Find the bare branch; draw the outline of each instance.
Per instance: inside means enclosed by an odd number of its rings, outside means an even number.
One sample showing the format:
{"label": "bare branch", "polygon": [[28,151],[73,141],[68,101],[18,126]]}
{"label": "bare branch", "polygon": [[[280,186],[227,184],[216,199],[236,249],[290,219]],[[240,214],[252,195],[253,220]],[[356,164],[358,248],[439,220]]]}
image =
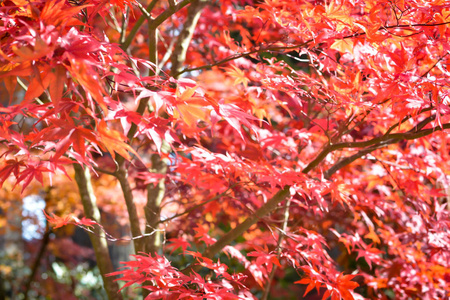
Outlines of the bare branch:
{"label": "bare branch", "polygon": [[429,68],[421,77],[425,77],[429,72],[439,64],[441,60],[445,58],[450,52],[448,50],[447,53],[442,56],[436,61],[434,65]]}
{"label": "bare branch", "polygon": [[[162,233],[156,229],[160,223],[161,215],[161,203],[164,197],[166,188],[165,187],[165,177],[162,177],[154,187],[153,184],[147,184],[147,203],[144,208],[146,221],[147,223],[145,232],[149,233],[155,230],[155,234],[150,236],[145,239],[145,251],[148,253],[159,253],[162,249]],[[152,166],[151,172],[164,175],[167,173],[168,165],[167,161],[157,154],[151,156]],[[170,147],[164,140],[162,151],[167,153]]]}
{"label": "bare branch", "polygon": [[[407,115],[400,121],[393,125],[387,130],[385,134],[388,134],[392,132],[395,128],[399,127],[399,126],[407,121],[412,118],[412,115]],[[421,110],[418,114],[418,115],[424,112],[430,111],[435,107],[431,106]],[[420,129],[423,128],[422,126]]]}
{"label": "bare branch", "polygon": [[167,49],[162,58],[158,63],[158,69],[162,69],[171,56],[173,52],[174,44],[175,46],[176,39],[171,39],[170,44],[168,45],[165,44],[166,48]]}
{"label": "bare branch", "polygon": [[142,13],[146,20],[151,21],[152,19],[150,12],[151,11],[149,11],[145,8],[138,2],[136,2],[136,4]]}
{"label": "bare branch", "polygon": [[[122,24],[120,31],[120,35],[119,42],[121,43],[125,42],[125,38],[126,28],[128,27],[129,15],[130,9],[127,5],[124,15],[123,13]],[[114,15],[113,13],[112,15]]]}
{"label": "bare branch", "polygon": [[450,22],[444,22],[440,23],[429,23],[413,24],[407,25],[409,24],[395,25],[384,27],[385,28],[400,28],[417,27],[429,27],[445,25],[450,24]]}
{"label": "bare branch", "polygon": [[157,74],[158,74],[158,68],[157,70],[158,62],[158,52],[157,48],[158,38],[158,34],[156,29],[154,30],[150,28],[150,22],[149,24],[148,42],[149,52],[149,60],[153,65],[155,69],[153,71],[150,67],[148,71],[148,76],[153,76]]}
{"label": "bare branch", "polygon": [[115,171],[111,171],[101,168],[97,167],[93,167],[95,171],[109,175],[116,177],[117,175]]}
{"label": "bare branch", "polygon": [[188,214],[193,211],[211,202],[223,197],[227,195],[228,191],[235,185],[232,185],[225,191],[199,204],[193,206],[187,209],[181,213],[177,214],[163,220],[160,220],[159,223],[164,223],[169,222],[174,219],[178,218],[184,215]]}
{"label": "bare branch", "polygon": [[[118,155],[117,160],[118,169],[115,174],[119,181],[128,211],[130,223],[131,231],[133,238],[140,236],[142,236],[142,232],[140,228],[140,222],[130,184],[128,180],[128,171],[126,166],[124,157]],[[156,67],[158,54],[157,51],[157,33],[156,29],[150,29],[150,22],[149,25],[149,39],[148,43],[149,47],[149,61],[153,63]],[[127,133],[128,144],[131,145],[138,128],[134,122]],[[139,115],[143,115],[148,105],[148,99],[141,99],[136,111]],[[134,239],[135,251],[136,253],[145,251],[145,241],[140,239]],[[152,76],[156,74],[157,70],[149,69],[149,76]],[[152,3],[157,2],[152,1]]]}
{"label": "bare branch", "polygon": [[352,155],[348,157],[346,157],[340,160],[334,165],[324,173],[324,178],[329,179],[332,175],[345,166],[346,166],[359,158],[360,158],[365,155],[374,151],[375,150],[385,146],[389,144],[387,143],[382,143],[382,144],[375,146],[370,147],[366,149],[361,150],[355,154]]}

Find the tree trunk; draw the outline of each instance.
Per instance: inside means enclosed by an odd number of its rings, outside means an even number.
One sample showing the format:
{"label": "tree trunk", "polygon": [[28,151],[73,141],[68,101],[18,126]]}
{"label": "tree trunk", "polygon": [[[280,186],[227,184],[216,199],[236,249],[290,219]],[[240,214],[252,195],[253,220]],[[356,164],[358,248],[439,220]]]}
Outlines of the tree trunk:
{"label": "tree trunk", "polygon": [[186,59],[186,54],[198,21],[201,15],[203,9],[208,2],[205,0],[194,0],[191,4],[188,9],[188,14],[182,30],[179,35],[171,58],[172,67],[171,68],[171,77],[177,78],[179,75]]}
{"label": "tree trunk", "polygon": [[[147,187],[147,203],[145,209],[145,215],[147,224],[146,229],[146,234],[151,234],[146,239],[146,253],[153,255],[155,253],[162,254],[162,232],[158,228],[160,221],[160,213],[161,209],[160,206],[165,194],[165,180],[163,177],[154,187],[151,183]],[[151,159],[152,161],[152,168],[151,172],[164,175],[167,173],[167,161],[163,159],[158,155],[153,155]],[[170,149],[169,145],[164,142],[161,151],[166,152]]]}
{"label": "tree trunk", "polygon": [[[94,234],[89,234],[94,250],[98,267],[101,274],[106,292],[109,300],[121,300],[122,298],[117,282],[115,282],[113,277],[108,277],[107,274],[113,272],[113,268],[109,253],[107,242],[104,232],[96,225],[94,229]],[[75,177],[79,190],[86,217],[95,221],[101,225],[100,212],[96,203],[96,199],[91,182],[90,172],[88,168],[83,169],[80,165],[74,163]]]}

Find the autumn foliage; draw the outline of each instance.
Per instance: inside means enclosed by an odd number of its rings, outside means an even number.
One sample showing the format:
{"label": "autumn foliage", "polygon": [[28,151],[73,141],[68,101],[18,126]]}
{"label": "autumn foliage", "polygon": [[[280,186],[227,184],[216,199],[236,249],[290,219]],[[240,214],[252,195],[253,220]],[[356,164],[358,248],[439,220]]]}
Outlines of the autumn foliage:
{"label": "autumn foliage", "polygon": [[[77,227],[88,231],[108,299],[123,299],[130,290],[149,299],[445,299],[450,296],[450,165],[449,161],[450,98],[450,3],[445,0],[216,0],[83,0],[5,0],[0,3],[0,79],[1,85],[0,134],[1,213],[27,195],[41,195],[46,200],[45,215],[52,230]],[[133,242],[134,252],[120,270],[113,270],[107,244]],[[130,231],[126,236],[116,236],[113,222]],[[26,295],[32,288],[33,275],[22,291]],[[41,296],[52,292],[41,288]]]}

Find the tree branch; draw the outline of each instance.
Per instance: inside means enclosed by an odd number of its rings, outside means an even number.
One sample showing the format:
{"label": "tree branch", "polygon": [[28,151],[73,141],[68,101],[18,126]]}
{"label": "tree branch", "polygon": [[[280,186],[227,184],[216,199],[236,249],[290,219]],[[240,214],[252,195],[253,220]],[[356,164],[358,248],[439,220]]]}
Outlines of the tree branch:
{"label": "tree branch", "polygon": [[328,179],[335,173],[342,168],[346,166],[361,157],[379,148],[384,147],[388,145],[396,143],[402,140],[413,140],[422,137],[426,136],[435,132],[450,128],[450,123],[446,124],[442,124],[442,128],[438,126],[428,129],[421,130],[413,132],[402,133],[396,134],[391,134],[391,139],[385,140],[379,144],[369,148],[361,150],[355,154],[340,160],[326,171],[323,176]]}
{"label": "tree branch", "polygon": [[[404,133],[398,133],[392,134],[364,142],[347,143],[343,143],[332,145],[326,149],[333,147],[334,150],[345,148],[347,144],[353,149],[355,144],[361,147],[366,144],[371,147],[364,149],[353,155],[345,158],[337,163],[327,171],[324,175],[328,178],[338,170],[343,167],[349,164],[355,160],[377,149],[397,142],[403,139],[411,140],[423,137],[437,131],[450,128],[450,123],[448,124],[443,124],[441,128],[439,126],[427,129],[416,131],[415,130]],[[203,257],[210,258],[221,251],[223,247],[224,247],[240,236],[253,225],[257,223],[259,219],[273,211],[279,203],[286,199],[289,195],[290,186],[286,186],[278,192],[253,214],[250,216],[243,222],[230,231],[203,252]],[[315,162],[317,158],[314,161],[314,167],[311,162],[302,172],[306,174],[320,162]],[[201,266],[191,266],[183,270],[183,273],[188,273],[192,270],[197,271]],[[324,150],[319,156],[324,158],[323,153],[330,153]],[[336,145],[341,145],[336,148]]]}
{"label": "tree branch", "polygon": [[120,31],[120,36],[119,41],[121,44],[125,42],[125,38],[126,28],[128,27],[129,15],[130,11],[130,7],[127,6],[124,15],[123,13],[122,24]]}
{"label": "tree branch", "polygon": [[[282,248],[281,250],[281,245],[283,241],[285,234],[289,218],[290,199],[287,200],[286,206],[284,210],[284,218],[282,228],[280,231],[277,243],[277,259],[280,259]],[[268,280],[261,299],[263,300],[267,300],[270,293],[271,285],[277,269],[277,265],[273,264],[271,272],[270,272]]]}
{"label": "tree branch", "polygon": [[[121,300],[122,296],[119,291],[119,287],[112,277],[106,275],[113,272],[113,266],[110,257],[105,234],[102,230],[96,226],[93,230],[95,234],[89,234],[91,242],[93,246],[96,258],[97,264],[101,274],[106,292],[108,296],[108,299]],[[100,213],[96,203],[96,199],[91,182],[90,172],[88,168],[83,169],[78,163],[73,165],[75,172],[75,180],[77,184],[86,217],[93,220],[99,224],[101,224]]]}
{"label": "tree branch", "polygon": [[[407,121],[412,118],[412,115],[407,115],[400,121],[393,125],[387,130],[385,134],[387,134],[391,133],[394,129]],[[421,110],[417,115],[418,115],[424,112],[430,111],[435,107],[431,106]]]}
{"label": "tree branch", "polygon": [[[414,139],[420,137],[408,138],[414,136],[424,131],[417,131],[430,122],[435,119],[435,116],[430,116],[418,124],[414,128],[407,132],[403,133],[386,134],[382,136],[371,139],[372,140],[357,142],[346,142],[338,143],[330,145],[321,151],[317,157],[304,168],[303,173],[307,173],[314,168],[330,153],[337,150],[348,148],[362,148],[371,146],[381,142],[393,139],[401,140],[402,139]],[[435,127],[430,133],[424,134],[427,135],[436,130],[439,127]],[[427,129],[427,133],[430,129]]]}
{"label": "tree branch", "polygon": [[[140,228],[140,221],[134,201],[131,187],[128,178],[128,171],[125,165],[125,160],[122,156],[118,156],[117,159],[118,169],[115,174],[118,179],[122,189],[129,216],[131,230],[133,238],[135,237],[142,236],[142,232]],[[149,49],[149,60],[156,68],[158,55],[157,48],[157,30],[152,28],[149,22],[149,39],[148,43]],[[157,231],[155,234],[151,234],[150,236],[143,239],[133,239],[136,253],[145,251],[146,247],[146,239],[154,239],[153,235],[158,235]],[[133,122],[127,134],[128,145],[132,145],[133,139],[139,127]],[[136,111],[139,115],[143,115],[148,105],[148,99],[141,99]],[[153,76],[158,72],[155,70],[149,69],[149,76]],[[156,1],[153,1],[149,4],[156,3]],[[145,232],[149,232],[147,227]],[[146,216],[147,218],[147,211]]]}
{"label": "tree branch", "polygon": [[180,10],[193,1],[194,0],[183,0],[174,6],[167,9],[152,21],[149,28],[156,30],[162,23],[174,14]]}
{"label": "tree branch", "polygon": [[400,28],[417,27],[429,27],[445,25],[450,24],[450,22],[443,22],[441,23],[427,23],[415,24],[407,25],[409,24],[394,25],[383,27],[383,29],[385,28],[389,29],[394,28]]}
{"label": "tree branch", "polygon": [[[243,222],[227,233],[214,244],[207,248],[201,256],[208,258],[212,258],[218,253],[227,245],[240,236],[253,225],[257,223],[260,219],[271,212],[276,208],[278,204],[287,198],[290,194],[290,186],[286,186],[279,191],[270,199]],[[184,272],[190,271],[187,268]]]}
{"label": "tree branch", "polygon": [[267,52],[270,51],[291,50],[301,48],[306,46],[313,41],[312,39],[303,43],[295,45],[285,46],[276,46],[264,48],[262,48],[250,51],[241,53],[236,53],[236,54],[224,59],[214,63],[198,67],[192,68],[186,68],[174,75],[178,76],[184,73],[194,71],[212,68],[212,67],[216,66],[221,65],[230,61],[234,60],[254,54],[259,53]]}
{"label": "tree branch", "polygon": [[32,266],[31,270],[32,270],[25,284],[24,293],[24,300],[28,300],[28,294],[32,283],[41,263],[42,257],[44,256],[45,252],[45,251],[50,240],[50,235],[52,231],[49,227],[47,221],[46,226],[46,230],[43,236],[42,242],[38,253]]}
{"label": "tree branch", "polygon": [[346,166],[354,161],[359,158],[375,150],[385,146],[389,144],[390,143],[384,143],[386,144],[382,144],[375,146],[370,147],[359,151],[355,154],[352,155],[348,157],[346,157],[340,160],[323,174],[325,179],[329,179],[332,175],[345,166]]}
{"label": "tree branch", "polygon": [[[162,246],[162,232],[157,229],[161,219],[161,203],[165,194],[165,178],[161,178],[156,185],[150,184],[147,185],[147,203],[145,209],[146,226],[145,233],[147,234],[155,231],[155,233],[145,238],[145,251],[150,254],[157,253],[161,254]],[[152,166],[151,172],[154,173],[165,175],[167,172],[168,165],[166,160],[162,158],[157,154],[151,156]],[[170,151],[170,147],[165,141],[163,144],[164,152]]]}
{"label": "tree branch", "polygon": [[151,12],[159,0],[152,0],[150,4],[147,6],[146,10],[147,14],[143,14],[136,22],[125,40],[121,45],[121,50],[126,51],[135,37],[140,28],[144,22],[144,21],[148,19],[151,13]]}
{"label": "tree branch", "polygon": [[151,29],[150,26],[150,22],[149,24],[148,44],[149,50],[149,60],[153,65],[155,69],[153,71],[150,67],[148,71],[148,76],[152,77],[153,76],[158,74],[159,73],[157,69],[158,65],[158,52],[157,48],[158,40],[158,34],[156,29]]}
{"label": "tree branch", "polygon": [[[294,45],[288,46],[283,46],[263,48],[233,55],[217,62],[202,66],[193,68],[185,68],[175,75],[179,75],[184,73],[189,72],[206,69],[216,66],[221,65],[230,61],[234,60],[254,54],[269,51],[292,50],[303,47],[304,47],[315,40],[311,39],[301,44]],[[449,24],[450,22],[444,22],[446,23],[424,24],[398,25],[389,26],[385,27],[380,27],[379,31],[380,30],[385,29],[399,28],[416,27],[424,26],[428,27],[433,26],[439,26]],[[366,32],[357,32],[357,33],[339,38],[335,38],[335,40],[352,38],[361,36],[366,34]]]}
{"label": "tree branch", "polygon": [[[134,201],[131,187],[128,181],[128,172],[123,163],[119,169],[116,173],[120,184],[125,201],[127,207],[130,223],[131,232],[133,238],[135,237],[142,236],[142,232],[140,228],[140,222],[136,207]],[[134,244],[135,248],[135,253],[143,252],[145,248],[142,239],[135,238],[137,239],[133,239]]]}
{"label": "tree branch", "polygon": [[112,176],[116,177],[116,172],[114,171],[110,171],[102,168],[96,167],[95,166],[93,167],[95,171],[106,174]]}
{"label": "tree branch", "polygon": [[[443,25],[450,24],[450,22],[445,22],[441,23],[434,23],[426,24],[428,23],[413,24],[407,25],[409,24],[399,24],[388,26],[382,26],[377,30],[383,30],[399,28],[404,28],[423,27],[428,27],[439,26]],[[366,34],[366,32],[358,32],[356,33],[351,35],[345,36],[339,39],[344,39],[356,37],[361,36]]]}
{"label": "tree branch", "polygon": [[171,76],[175,77],[175,78],[179,76],[181,71],[182,66],[184,63],[186,58],[186,54],[197,24],[203,9],[207,5],[207,0],[193,0],[191,4],[188,9],[187,17],[182,30],[179,35],[177,39],[173,53],[171,57],[172,68],[171,69]]}
{"label": "tree branch", "polygon": [[227,188],[227,190],[199,204],[193,206],[189,208],[182,212],[160,221],[159,223],[164,223],[169,222],[174,219],[178,218],[195,210],[209,203],[225,196],[228,192],[234,185],[230,186],[232,187]]}
{"label": "tree branch", "polygon": [[[140,222],[136,206],[134,202],[132,191],[130,184],[128,181],[128,170],[126,169],[125,160],[122,156],[118,155],[116,160],[118,168],[113,174],[119,181],[122,191],[126,205],[129,217],[131,231],[135,249],[135,253],[144,251],[144,247],[145,245],[141,238],[136,238],[142,236],[142,232],[140,228]],[[131,145],[135,134],[138,128],[136,124],[133,122],[127,135],[128,140],[128,144]],[[148,104],[148,99],[141,99],[136,111],[139,115],[143,115]]]}
{"label": "tree branch", "polygon": [[421,75],[422,78],[426,76],[429,72],[439,64],[441,60],[445,58],[449,53],[449,51],[447,51],[447,53],[440,57],[435,63],[435,64],[428,69],[425,73]]}

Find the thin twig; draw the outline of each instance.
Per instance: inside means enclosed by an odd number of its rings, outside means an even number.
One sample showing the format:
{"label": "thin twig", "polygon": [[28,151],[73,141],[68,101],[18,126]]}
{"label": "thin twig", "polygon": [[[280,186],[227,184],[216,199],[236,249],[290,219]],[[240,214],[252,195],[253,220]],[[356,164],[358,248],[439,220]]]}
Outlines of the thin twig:
{"label": "thin twig", "polygon": [[223,197],[227,195],[228,191],[234,187],[232,186],[231,186],[227,188],[227,190],[215,196],[210,199],[199,204],[193,206],[187,209],[183,212],[172,216],[163,220],[160,220],[159,223],[164,223],[169,222],[184,215],[188,214],[193,211],[211,202]]}
{"label": "thin twig", "polygon": [[93,167],[95,171],[109,175],[116,177],[117,177],[117,175],[116,171],[110,171],[102,168],[96,167],[95,166]]}
{"label": "thin twig", "polygon": [[183,73],[212,68],[212,67],[216,66],[221,65],[230,61],[234,60],[254,54],[259,53],[271,51],[290,50],[296,49],[304,47],[313,41],[313,39],[311,39],[301,44],[286,46],[275,46],[264,48],[262,48],[246,52],[240,53],[236,53],[236,54],[229,57],[221,60],[214,63],[198,67],[192,68],[186,68],[182,70],[178,73],[175,75],[179,75]]}
{"label": "thin twig", "polygon": [[436,61],[435,64],[431,67],[421,76],[422,78],[426,76],[432,69],[436,67],[439,62],[449,54],[449,52],[448,52],[445,54]]}
{"label": "thin twig", "polygon": [[[314,39],[307,40],[303,43],[295,45],[285,46],[272,47],[262,48],[255,50],[250,51],[236,54],[229,57],[221,60],[217,62],[202,66],[193,68],[186,68],[180,71],[177,75],[184,73],[189,72],[211,68],[215,66],[221,65],[230,61],[234,60],[254,54],[259,53],[270,51],[291,50],[304,47],[314,41]],[[428,26],[426,27],[435,26],[439,26],[443,25],[450,24],[450,22],[443,22],[445,23],[423,24],[399,25],[388,26],[380,27],[379,31],[380,30],[385,30],[395,28],[402,28],[415,27]],[[352,38],[361,36],[366,34],[366,32],[359,32],[339,38],[335,38],[335,40]]]}
{"label": "thin twig", "polygon": [[146,20],[147,19],[148,21],[152,21],[153,20],[151,15],[149,11],[145,8],[138,2],[135,4],[137,5],[139,9],[142,13]]}
{"label": "thin twig", "polygon": [[[385,135],[391,133],[394,129],[398,127],[402,124],[409,120],[409,119],[413,117],[412,115],[407,115],[400,121],[393,125],[386,131]],[[435,107],[431,106],[426,108],[425,108],[420,111],[417,115],[419,115],[425,112],[432,110]]]}

